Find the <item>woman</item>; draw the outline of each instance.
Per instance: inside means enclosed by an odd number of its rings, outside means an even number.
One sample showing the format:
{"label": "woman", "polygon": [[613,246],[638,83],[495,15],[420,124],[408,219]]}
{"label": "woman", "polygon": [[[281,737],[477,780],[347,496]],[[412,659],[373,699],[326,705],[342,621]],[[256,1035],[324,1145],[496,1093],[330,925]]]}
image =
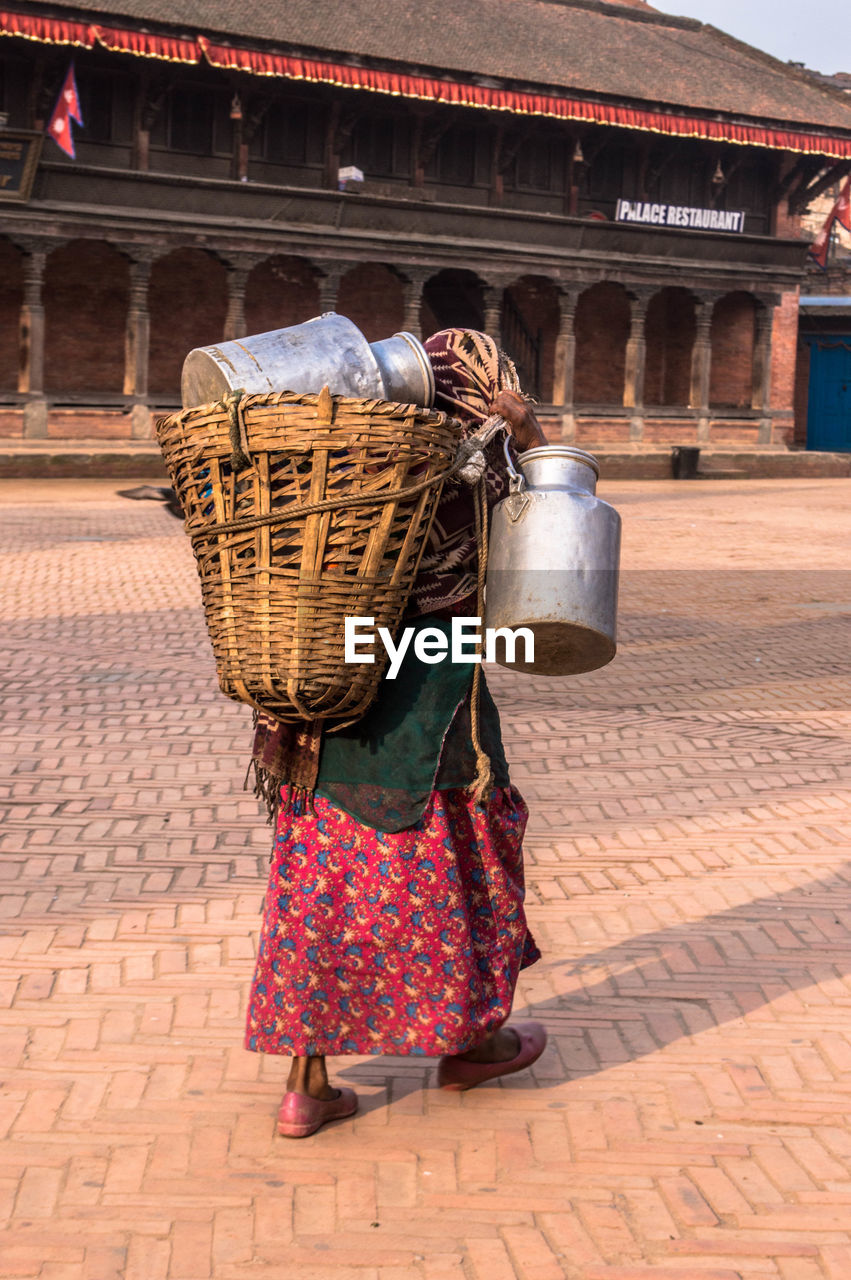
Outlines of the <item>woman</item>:
{"label": "woman", "polygon": [[[471,665],[446,662],[426,666],[412,657],[412,644],[397,679],[383,682],[368,715],[349,729],[326,735],[320,748],[306,729],[300,733],[260,718],[254,761],[276,780],[295,785],[310,776],[314,804],[281,805],[247,1021],[246,1046],[255,1051],[292,1055],[293,1061],[278,1118],[280,1135],[306,1137],[327,1121],[352,1115],[358,1106],[354,1090],[330,1086],[324,1057],[329,1054],[439,1054],[438,1084],[460,1090],[531,1065],[543,1052],[547,1033],[536,1022],[506,1027],[519,970],[540,957],[525,925],[521,844],[528,811],[507,777],[496,710],[482,677],[477,718],[480,742],[493,769],[493,789],[480,803],[470,793],[477,776],[477,756],[472,747]],[[519,452],[547,442],[520,391],[513,365],[486,334],[446,329],[425,342],[436,380],[436,405],[463,422],[469,433],[493,413],[504,418]],[[476,616],[477,547],[472,490],[457,480],[446,484],[409,604],[406,625],[449,628],[451,616]],[[508,492],[501,432],[486,449],[486,487],[489,507]]]}

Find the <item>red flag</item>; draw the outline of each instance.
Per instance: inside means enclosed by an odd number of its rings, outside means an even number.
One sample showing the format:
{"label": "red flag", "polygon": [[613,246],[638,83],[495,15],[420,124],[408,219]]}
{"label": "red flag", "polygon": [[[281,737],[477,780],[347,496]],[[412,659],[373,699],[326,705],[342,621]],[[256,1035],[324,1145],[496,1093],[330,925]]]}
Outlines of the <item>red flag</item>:
{"label": "red flag", "polygon": [[826,271],[831,239],[831,235],[836,218],[834,207],[808,250],[808,255],[822,270]]}
{"label": "red flag", "polygon": [[67,155],[75,159],[75,151],[71,125],[72,120],[82,127],[83,121],[74,72],[73,61],[69,67],[61,90],[46,130],[48,134]]}
{"label": "red flag", "polygon": [[841,191],[834,209],[834,217],[846,230],[851,231],[851,177],[850,175]]}

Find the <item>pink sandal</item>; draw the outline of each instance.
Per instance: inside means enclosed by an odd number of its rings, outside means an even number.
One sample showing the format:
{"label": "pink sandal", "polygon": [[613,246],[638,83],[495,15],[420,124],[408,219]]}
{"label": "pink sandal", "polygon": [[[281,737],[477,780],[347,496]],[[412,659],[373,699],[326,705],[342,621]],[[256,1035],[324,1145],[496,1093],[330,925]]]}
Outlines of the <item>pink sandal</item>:
{"label": "pink sandal", "polygon": [[547,1043],[547,1033],[542,1024],[533,1022],[511,1024],[519,1040],[519,1050],[515,1057],[506,1061],[486,1063],[469,1061],[454,1055],[447,1055],[440,1058],[438,1066],[437,1081],[440,1088],[457,1091],[467,1090],[488,1080],[518,1072],[532,1065],[541,1055]]}
{"label": "pink sandal", "polygon": [[358,1099],[356,1093],[351,1089],[342,1087],[338,1091],[338,1097],[326,1100],[316,1099],[304,1094],[291,1091],[284,1094],[277,1117],[277,1133],[288,1138],[303,1138],[311,1135],[328,1121],[350,1117],[358,1110]]}

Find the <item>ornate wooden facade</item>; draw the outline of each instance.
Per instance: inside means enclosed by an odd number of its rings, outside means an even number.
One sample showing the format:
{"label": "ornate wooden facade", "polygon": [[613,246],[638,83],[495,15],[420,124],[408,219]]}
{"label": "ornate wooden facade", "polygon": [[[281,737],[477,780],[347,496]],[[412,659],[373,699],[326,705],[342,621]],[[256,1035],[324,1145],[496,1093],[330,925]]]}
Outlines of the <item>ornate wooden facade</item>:
{"label": "ornate wooden facade", "polygon": [[[43,128],[73,52],[83,112],[73,161],[47,139],[29,201],[0,203],[0,429],[7,434],[148,436],[152,409],[176,404],[180,363],[190,347],[298,321],[332,307],[351,315],[373,339],[402,327],[418,333],[465,323],[499,334],[539,398],[554,433],[576,442],[781,444],[792,442],[797,293],[805,252],[797,217],[816,194],[851,166],[851,106],[828,88],[807,88],[805,119],[719,111],[717,102],[676,107],[676,97],[646,101],[549,84],[488,76],[486,63],[464,76],[435,57],[434,65],[336,53],[251,37],[252,4],[241,6],[238,32],[187,36],[186,25],[156,20],[156,0],[140,0],[132,20],[87,5],[27,4],[26,15],[0,11],[0,103],[9,131]],[[609,42],[673,34],[692,39],[703,58],[709,28],[596,0],[552,0],[553,12],[595,24]],[[621,199],[745,213],[742,234],[616,221],[617,202]],[[738,45],[736,57],[773,79],[780,65]],[[353,164],[365,173],[365,183],[338,185],[338,170]],[[543,9],[513,0],[514,12]]]}

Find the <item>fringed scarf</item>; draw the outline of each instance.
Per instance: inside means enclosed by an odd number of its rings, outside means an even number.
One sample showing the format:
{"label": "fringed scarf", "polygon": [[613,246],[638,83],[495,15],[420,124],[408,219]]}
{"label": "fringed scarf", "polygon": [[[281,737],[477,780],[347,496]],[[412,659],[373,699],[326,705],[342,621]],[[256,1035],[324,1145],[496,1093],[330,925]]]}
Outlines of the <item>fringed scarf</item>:
{"label": "fringed scarf", "polygon": [[434,334],[424,344],[435,376],[436,392],[436,406],[465,422],[483,421],[489,416],[491,404],[501,390],[520,391],[518,376],[513,362],[487,334],[465,329],[446,329]]}
{"label": "fringed scarf", "polygon": [[282,799],[281,792],[284,786],[287,792],[285,802],[287,808],[298,804],[311,802],[317,779],[323,727],[321,720],[283,723],[266,711],[254,711],[254,740],[249,773],[254,772],[254,794],[264,802],[270,822],[274,822]]}

